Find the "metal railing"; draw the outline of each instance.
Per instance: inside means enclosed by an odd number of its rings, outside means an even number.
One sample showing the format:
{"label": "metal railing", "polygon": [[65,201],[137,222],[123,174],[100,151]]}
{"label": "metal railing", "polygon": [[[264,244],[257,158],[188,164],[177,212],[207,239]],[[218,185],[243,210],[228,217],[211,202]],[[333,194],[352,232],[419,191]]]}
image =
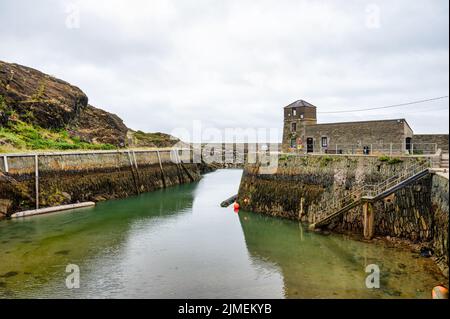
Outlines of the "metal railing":
{"label": "metal railing", "polygon": [[406,180],[423,171],[431,167],[431,163],[429,159],[424,162],[415,163],[409,167],[407,167],[400,173],[391,177],[380,183],[375,185],[364,185],[364,197],[368,197],[372,198],[377,196]]}
{"label": "metal railing", "polygon": [[364,186],[362,186],[357,188],[350,193],[343,195],[333,199],[327,206],[325,210],[330,212],[330,214],[344,207],[353,203],[361,198],[361,195],[364,189]]}
{"label": "metal railing", "polygon": [[364,185],[354,189],[351,193],[335,198],[326,206],[325,211],[329,213],[324,217],[317,222],[317,224],[329,218],[335,213],[344,208],[360,200],[365,197],[368,198],[373,198],[396,186],[397,185],[431,167],[430,159],[423,162],[419,162],[407,167],[398,174],[392,176],[380,183],[373,185]]}
{"label": "metal railing", "polygon": [[364,155],[426,155],[435,154],[438,149],[437,143],[386,143],[354,144],[328,144],[325,148],[315,143],[312,148],[312,153],[325,154],[350,154],[355,155],[359,154]]}

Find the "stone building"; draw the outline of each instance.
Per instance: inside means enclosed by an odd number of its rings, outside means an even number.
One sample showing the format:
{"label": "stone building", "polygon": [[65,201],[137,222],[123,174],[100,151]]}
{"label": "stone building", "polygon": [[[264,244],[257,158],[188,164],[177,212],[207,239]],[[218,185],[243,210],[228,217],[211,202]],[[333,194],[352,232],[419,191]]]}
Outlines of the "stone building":
{"label": "stone building", "polygon": [[297,151],[303,153],[353,154],[403,154],[407,153],[414,154],[434,153],[439,148],[443,149],[448,151],[448,134],[432,135],[414,135],[413,131],[405,119],[380,120],[332,123],[317,123],[317,107],[303,100],[298,100],[284,107],[284,119],[282,151],[287,152]]}

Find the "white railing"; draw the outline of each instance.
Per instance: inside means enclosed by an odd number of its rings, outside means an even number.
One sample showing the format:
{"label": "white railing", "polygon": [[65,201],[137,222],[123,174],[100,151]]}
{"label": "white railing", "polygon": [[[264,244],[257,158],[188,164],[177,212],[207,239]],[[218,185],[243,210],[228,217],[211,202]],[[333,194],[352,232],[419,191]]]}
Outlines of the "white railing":
{"label": "white railing", "polygon": [[330,144],[325,147],[321,147],[320,145],[314,144],[312,149],[312,153],[325,154],[350,154],[357,155],[355,154],[368,155],[427,155],[434,154],[438,151],[438,147],[437,143],[412,143],[408,144],[404,143],[372,143],[370,144]]}

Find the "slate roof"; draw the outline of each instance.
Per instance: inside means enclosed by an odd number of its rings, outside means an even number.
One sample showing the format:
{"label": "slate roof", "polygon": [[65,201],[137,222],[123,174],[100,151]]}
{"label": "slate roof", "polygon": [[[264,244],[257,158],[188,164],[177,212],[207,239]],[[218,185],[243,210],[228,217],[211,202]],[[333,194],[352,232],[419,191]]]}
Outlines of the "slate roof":
{"label": "slate roof", "polygon": [[312,107],[316,108],[317,107],[313,105],[308,102],[307,102],[303,100],[298,100],[286,106],[285,107],[285,108],[300,107],[300,106],[307,107]]}

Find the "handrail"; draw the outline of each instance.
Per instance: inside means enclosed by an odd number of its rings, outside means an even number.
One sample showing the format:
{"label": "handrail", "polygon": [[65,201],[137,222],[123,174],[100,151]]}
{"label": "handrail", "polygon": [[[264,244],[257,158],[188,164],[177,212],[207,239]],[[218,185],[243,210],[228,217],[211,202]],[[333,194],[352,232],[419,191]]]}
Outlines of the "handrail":
{"label": "handrail", "polygon": [[[399,173],[390,177],[384,181],[374,185],[363,185],[353,190],[348,194],[333,199],[325,209],[329,213],[315,224],[317,224],[326,220],[332,216],[335,212],[360,200],[364,197],[374,198],[404,181],[422,172],[430,167],[430,159],[422,163],[419,162],[405,168]],[[347,201],[350,197],[351,201]]]}
{"label": "handrail", "polygon": [[416,163],[412,166],[408,167],[400,173],[391,177],[383,182],[375,185],[365,185],[365,196],[370,197],[374,197],[379,194],[380,194],[407,179],[413,176],[430,167],[429,160],[424,163]]}
{"label": "handrail", "polygon": [[365,153],[367,146],[370,154],[377,153],[378,155],[383,154],[389,155],[400,154],[404,154],[406,153],[410,155],[415,154],[435,154],[438,149],[437,143],[367,143],[353,144],[347,143],[330,144],[326,147],[323,147],[318,144],[314,143],[313,148],[314,153],[321,153],[333,152],[337,154],[352,154]]}

